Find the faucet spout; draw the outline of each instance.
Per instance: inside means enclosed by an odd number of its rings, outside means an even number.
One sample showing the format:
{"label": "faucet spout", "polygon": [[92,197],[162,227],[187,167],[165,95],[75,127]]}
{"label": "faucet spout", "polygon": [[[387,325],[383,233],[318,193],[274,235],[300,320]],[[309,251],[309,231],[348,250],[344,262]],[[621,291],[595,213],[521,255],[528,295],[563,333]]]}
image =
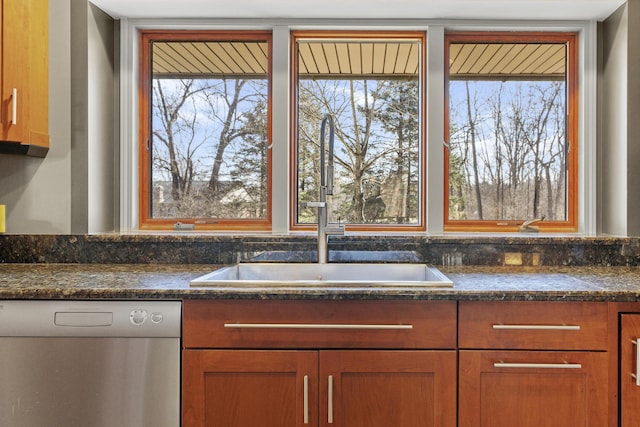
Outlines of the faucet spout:
{"label": "faucet spout", "polygon": [[[334,123],[333,118],[330,114],[326,114],[321,122],[320,135],[320,202],[308,202],[305,207],[313,207],[317,208],[317,222],[318,236],[317,243],[318,255],[317,257],[318,263],[323,264],[328,262],[328,235],[344,235],[344,227],[340,224],[329,224],[328,219],[328,210],[327,195],[333,195],[334,183]],[[325,151],[328,148],[328,160],[325,168]],[[328,147],[326,147],[326,126],[329,132],[328,139]]]}
{"label": "faucet spout", "polygon": [[[326,114],[321,122],[320,135],[320,186],[326,188],[326,195],[333,195],[334,183],[334,123],[332,115]],[[329,125],[328,156],[328,161],[325,169],[325,154],[326,126]]]}

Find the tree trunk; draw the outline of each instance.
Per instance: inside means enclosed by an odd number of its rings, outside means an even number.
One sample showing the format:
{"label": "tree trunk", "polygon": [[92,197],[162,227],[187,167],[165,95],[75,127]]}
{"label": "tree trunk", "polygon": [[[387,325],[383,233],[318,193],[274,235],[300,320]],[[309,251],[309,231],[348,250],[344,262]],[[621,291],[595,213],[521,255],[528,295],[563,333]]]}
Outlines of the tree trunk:
{"label": "tree trunk", "polygon": [[[209,190],[214,200],[218,200],[220,196],[220,173],[224,158],[224,153],[227,147],[234,138],[230,135],[233,133],[232,124],[234,118],[238,107],[241,90],[247,80],[236,79],[234,82],[234,94],[231,102],[227,102],[228,109],[223,128],[220,134],[219,140],[209,181]],[[226,101],[230,98],[225,97]]]}
{"label": "tree trunk", "polygon": [[478,215],[478,219],[483,220],[482,198],[481,193],[478,169],[478,165],[476,144],[474,119],[472,116],[470,94],[468,81],[465,82],[467,98],[467,111],[470,129],[469,131],[471,140],[472,153],[473,169],[475,184],[475,192],[477,204]]}

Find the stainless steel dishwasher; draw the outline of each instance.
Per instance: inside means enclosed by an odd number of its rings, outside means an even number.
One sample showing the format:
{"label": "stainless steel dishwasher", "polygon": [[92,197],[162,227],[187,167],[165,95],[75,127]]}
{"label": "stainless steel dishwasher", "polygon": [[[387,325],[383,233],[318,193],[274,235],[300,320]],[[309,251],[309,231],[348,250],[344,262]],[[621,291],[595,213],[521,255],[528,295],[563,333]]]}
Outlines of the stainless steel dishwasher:
{"label": "stainless steel dishwasher", "polygon": [[0,301],[0,427],[178,427],[180,423],[180,350],[181,302],[125,301]]}

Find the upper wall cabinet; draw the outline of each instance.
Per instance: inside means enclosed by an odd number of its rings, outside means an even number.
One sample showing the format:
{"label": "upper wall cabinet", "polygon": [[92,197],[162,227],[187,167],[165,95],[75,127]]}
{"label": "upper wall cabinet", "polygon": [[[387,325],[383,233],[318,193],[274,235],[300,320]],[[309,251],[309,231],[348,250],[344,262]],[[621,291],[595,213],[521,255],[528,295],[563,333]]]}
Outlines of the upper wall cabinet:
{"label": "upper wall cabinet", "polygon": [[1,0],[1,43],[0,68],[2,75],[0,115],[1,130],[0,139],[0,153],[24,154],[43,158],[49,150],[48,113],[48,0]]}

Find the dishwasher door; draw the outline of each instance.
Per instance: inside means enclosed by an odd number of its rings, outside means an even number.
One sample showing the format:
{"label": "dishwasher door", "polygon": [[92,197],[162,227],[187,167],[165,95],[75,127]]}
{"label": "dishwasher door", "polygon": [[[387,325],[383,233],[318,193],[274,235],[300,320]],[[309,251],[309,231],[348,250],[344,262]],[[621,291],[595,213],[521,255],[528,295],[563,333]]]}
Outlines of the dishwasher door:
{"label": "dishwasher door", "polygon": [[179,302],[80,302],[4,301],[0,304],[0,427],[178,427],[180,423],[180,319],[181,306]]}

